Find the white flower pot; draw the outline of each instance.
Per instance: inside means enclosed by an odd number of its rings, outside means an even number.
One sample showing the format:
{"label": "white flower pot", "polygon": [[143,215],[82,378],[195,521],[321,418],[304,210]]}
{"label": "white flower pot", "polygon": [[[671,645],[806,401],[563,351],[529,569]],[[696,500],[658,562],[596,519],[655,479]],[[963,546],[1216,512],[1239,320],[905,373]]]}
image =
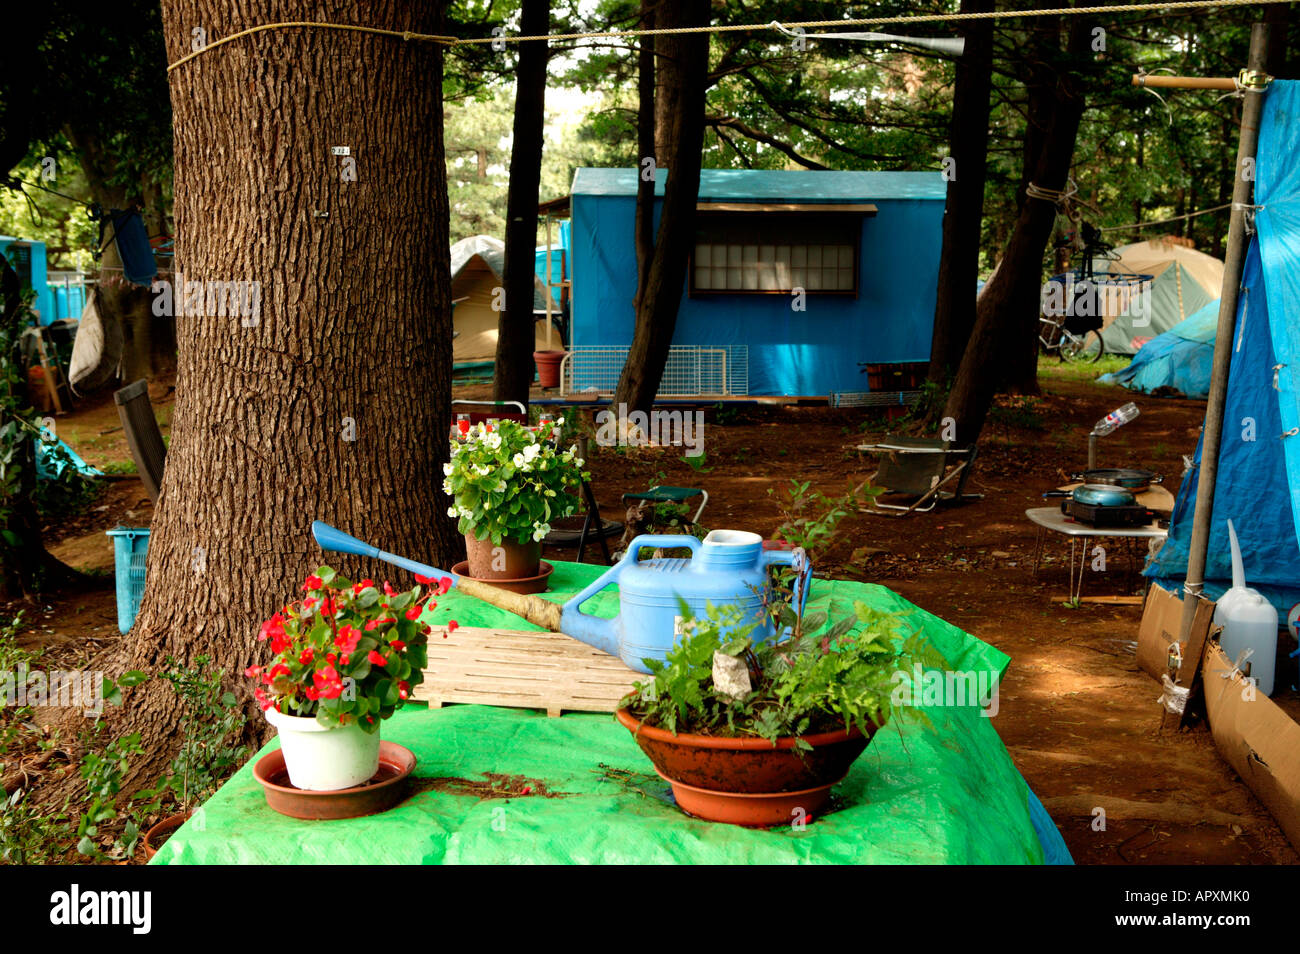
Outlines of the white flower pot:
{"label": "white flower pot", "polygon": [[310,791],[332,791],[350,788],[364,783],[375,775],[379,766],[380,732],[367,733],[354,723],[336,728],[323,727],[315,718],[289,716],[268,708],[265,713],[269,722],[277,728],[290,781],[297,788]]}

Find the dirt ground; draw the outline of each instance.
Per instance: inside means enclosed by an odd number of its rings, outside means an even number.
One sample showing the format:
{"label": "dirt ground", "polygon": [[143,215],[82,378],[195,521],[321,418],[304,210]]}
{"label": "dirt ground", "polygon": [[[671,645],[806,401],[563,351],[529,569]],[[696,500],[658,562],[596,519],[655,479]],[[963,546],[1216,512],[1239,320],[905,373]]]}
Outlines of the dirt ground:
{"label": "dirt ground", "polygon": [[[1266,810],[1218,754],[1207,730],[1162,730],[1158,685],[1137,668],[1133,648],[1141,612],[1140,605],[1065,605],[1067,544],[1062,537],[1046,540],[1038,578],[1032,572],[1036,532],[1023,513],[1086,463],[1086,434],[1096,420],[1129,398],[1124,391],[1079,380],[1045,376],[1043,397],[1000,400],[982,436],[979,459],[967,490],[985,494],[982,500],[896,520],[854,513],[844,519],[835,543],[817,563],[818,574],[878,582],[1004,651],[1012,658],[994,723],[1018,767],[1054,818],[1077,862],[1107,864],[1202,864],[1295,863],[1300,860]],[[588,462],[603,515],[621,519],[620,494],[659,483],[706,487],[711,496],[702,524],[771,534],[783,520],[777,496],[796,478],[833,497],[872,472],[854,446],[886,435],[891,426],[879,411],[817,407],[706,408],[705,462],[698,472],[687,464],[680,448],[594,449]],[[50,550],[70,564],[96,574],[101,585],[29,607],[26,640],[71,655],[117,635],[110,540],[102,532],[114,525],[147,526],[153,512],[137,478],[116,478],[84,517],[49,529]],[[1182,455],[1193,452],[1204,409],[1202,401],[1139,399],[1143,415],[1103,441],[1099,466],[1141,466],[1162,473],[1175,491],[1183,469]],[[89,461],[102,467],[129,460],[110,395],[58,420],[59,434]],[[1088,572],[1083,595],[1138,593],[1139,580],[1119,546],[1102,573]],[[1279,671],[1277,701],[1299,713],[1294,660]],[[487,397],[486,385],[458,388],[457,397]],[[1105,830],[1093,830],[1096,807],[1106,809]],[[170,407],[158,405],[160,419],[167,424]]]}

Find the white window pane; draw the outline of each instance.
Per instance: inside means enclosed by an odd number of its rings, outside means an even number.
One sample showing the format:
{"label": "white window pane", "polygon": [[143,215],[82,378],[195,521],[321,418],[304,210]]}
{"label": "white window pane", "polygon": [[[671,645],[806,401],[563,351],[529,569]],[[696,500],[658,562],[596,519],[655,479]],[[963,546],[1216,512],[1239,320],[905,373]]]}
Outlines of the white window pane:
{"label": "white window pane", "polygon": [[697,267],[695,271],[695,287],[698,289],[709,289],[712,287],[711,282],[712,269],[705,267]]}
{"label": "white window pane", "polygon": [[742,270],[739,266],[727,268],[727,282],[726,287],[729,289],[739,290],[743,289]]}
{"label": "white window pane", "polygon": [[791,288],[807,288],[806,272],[804,268],[791,268]]}
{"label": "white window pane", "polygon": [[807,248],[804,246],[794,246],[791,250],[791,265],[797,268],[802,268],[808,264],[807,257]]}
{"label": "white window pane", "polygon": [[772,263],[775,259],[775,250],[774,246],[768,245],[763,245],[758,247],[758,261],[761,263]]}
{"label": "white window pane", "polygon": [[715,264],[711,270],[712,274],[711,286],[714,290],[727,288],[727,268],[719,266]]}
{"label": "white window pane", "polygon": [[780,286],[778,284],[773,264],[769,263],[760,263],[758,274],[760,290],[769,291],[779,290]]}
{"label": "white window pane", "polygon": [[776,287],[780,289],[788,289],[792,287],[793,283],[793,272],[788,263],[788,262],[777,261],[773,266],[773,274]]}
{"label": "white window pane", "polygon": [[817,245],[807,247],[807,263],[810,268],[819,267],[822,265],[822,247]]}
{"label": "white window pane", "polygon": [[822,271],[819,267],[815,269],[811,268],[806,272],[807,282],[805,288],[810,291],[818,290],[822,290]]}
{"label": "white window pane", "polygon": [[822,272],[823,288],[826,290],[835,290],[839,288],[838,279],[838,269],[834,267],[823,267]]}
{"label": "white window pane", "polygon": [[732,267],[742,265],[742,247],[738,245],[729,245],[727,248],[727,264]]}
{"label": "white window pane", "polygon": [[744,290],[753,291],[759,289],[759,283],[758,272],[756,268],[746,268],[742,271],[744,283]]}
{"label": "white window pane", "polygon": [[747,265],[755,264],[758,260],[758,247],[754,245],[747,245],[743,247],[743,262]]}
{"label": "white window pane", "polygon": [[853,246],[838,246],[838,265],[843,268],[846,267],[852,267],[854,263],[853,258]]}
{"label": "white window pane", "polygon": [[708,244],[697,244],[695,254],[695,261],[698,266],[706,267],[711,265],[711,256],[712,246]]}
{"label": "white window pane", "polygon": [[838,269],[839,282],[838,289],[850,291],[854,289],[854,269],[842,267]]}

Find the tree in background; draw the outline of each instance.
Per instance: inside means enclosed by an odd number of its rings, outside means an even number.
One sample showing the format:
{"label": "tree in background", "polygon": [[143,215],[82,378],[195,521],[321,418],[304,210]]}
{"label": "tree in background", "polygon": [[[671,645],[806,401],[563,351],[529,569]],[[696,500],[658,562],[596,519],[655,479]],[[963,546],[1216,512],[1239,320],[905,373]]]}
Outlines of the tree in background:
{"label": "tree in background", "polygon": [[[654,39],[655,96],[668,95],[674,104],[669,129],[661,132],[655,122],[655,147],[669,150],[663,154],[642,156],[638,175],[650,177],[651,189],[638,188],[638,221],[643,222],[651,213],[646,210],[647,200],[653,202],[653,177],[660,163],[666,166],[668,174],[653,253],[640,276],[633,338],[614,398],[615,405],[624,404],[630,409],[649,409],[653,404],[668,356],[694,238],[695,205],[698,197],[704,125],[705,86],[710,42],[706,34],[661,34]],[[708,24],[708,0],[660,0],[653,13],[656,30]],[[657,116],[653,100],[646,102],[644,84],[639,109]]]}
{"label": "tree in background", "polygon": [[[504,275],[505,307],[500,313],[494,379],[494,399],[527,403],[533,374],[535,257],[544,132],[547,67],[550,55],[548,41],[518,43],[509,188],[507,198]],[[549,0],[523,0],[520,22],[521,36],[546,35],[550,26]]]}
{"label": "tree in background", "polygon": [[[992,75],[992,20],[969,20],[961,25],[966,47],[956,65],[950,127],[950,163],[946,165],[947,193],[928,379],[943,387],[957,370],[975,324],[976,310],[975,293],[979,270],[981,229],[983,217]],[[986,12],[993,9],[993,0],[962,0],[962,13]]]}

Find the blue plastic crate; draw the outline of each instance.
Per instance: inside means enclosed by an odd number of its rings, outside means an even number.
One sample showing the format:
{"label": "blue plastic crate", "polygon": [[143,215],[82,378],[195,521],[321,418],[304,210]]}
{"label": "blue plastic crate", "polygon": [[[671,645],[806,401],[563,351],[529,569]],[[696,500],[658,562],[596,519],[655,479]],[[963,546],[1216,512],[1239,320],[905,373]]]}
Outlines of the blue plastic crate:
{"label": "blue plastic crate", "polygon": [[114,539],[116,592],[119,631],[124,634],[128,632],[134,623],[141,601],[145,586],[146,557],[150,532],[148,528],[133,528],[119,527],[105,532]]}

